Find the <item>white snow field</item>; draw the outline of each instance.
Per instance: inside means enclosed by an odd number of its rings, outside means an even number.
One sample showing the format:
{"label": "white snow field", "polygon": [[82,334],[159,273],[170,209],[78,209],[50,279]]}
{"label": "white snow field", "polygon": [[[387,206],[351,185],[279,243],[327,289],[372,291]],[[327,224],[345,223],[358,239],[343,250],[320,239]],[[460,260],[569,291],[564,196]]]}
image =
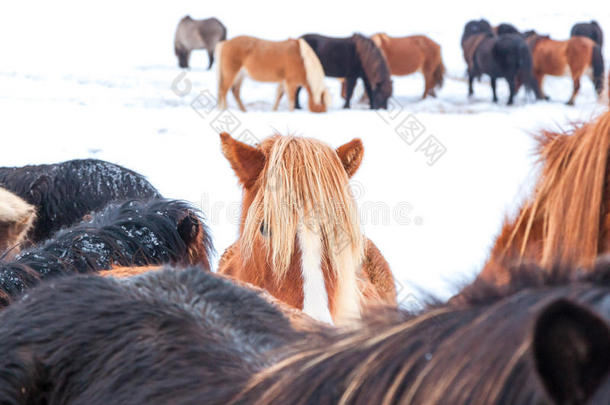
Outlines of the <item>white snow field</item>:
{"label": "white snow field", "polygon": [[[553,101],[536,103],[520,92],[514,107],[505,107],[508,93],[505,81],[499,81],[499,105],[491,104],[491,92],[486,79],[476,85],[474,98],[469,101],[460,41],[463,25],[470,19],[485,17],[493,24],[509,21],[521,29],[534,28],[557,39],[567,38],[573,23],[595,18],[610,35],[610,10],[598,1],[578,1],[568,9],[560,2],[513,1],[500,4],[488,1],[448,2],[316,1],[301,2],[273,1],[188,1],[172,2],[124,1],[90,2],[4,2],[0,7],[0,137],[0,166],[43,163],[90,157],[112,161],[143,173],[167,197],[190,200],[205,211],[219,255],[236,237],[241,191],[229,165],[221,154],[217,129],[221,124],[236,136],[260,139],[276,131],[318,138],[335,147],[359,136],[365,144],[365,160],[353,180],[353,192],[360,206],[364,231],[381,249],[399,281],[403,300],[422,290],[448,297],[460,281],[469,280],[481,268],[505,216],[516,209],[531,187],[535,165],[531,135],[542,128],[553,129],[569,128],[571,123],[590,119],[607,108],[596,100],[590,79],[583,77],[581,92],[574,107],[564,106],[573,86],[569,78],[548,78],[544,85]],[[216,71],[206,71],[207,57],[204,51],[193,54],[190,69],[182,76],[173,52],[173,33],[180,18],[187,13],[196,18],[216,16],[227,26],[229,38],[243,33],[269,39],[283,39],[313,32],[337,36],[384,31],[392,35],[425,34],[440,43],[448,75],[438,98],[420,101],[424,81],[420,75],[394,78],[393,111],[376,113],[355,102],[362,92],[362,86],[357,89],[352,110],[342,110],[338,80],[326,79],[333,94],[333,109],[328,113],[288,112],[285,99],[279,112],[270,112],[276,85],[247,81],[241,93],[249,112],[237,112],[234,100],[229,95],[230,116],[204,107],[216,94]],[[414,122],[422,126],[414,132]]]}

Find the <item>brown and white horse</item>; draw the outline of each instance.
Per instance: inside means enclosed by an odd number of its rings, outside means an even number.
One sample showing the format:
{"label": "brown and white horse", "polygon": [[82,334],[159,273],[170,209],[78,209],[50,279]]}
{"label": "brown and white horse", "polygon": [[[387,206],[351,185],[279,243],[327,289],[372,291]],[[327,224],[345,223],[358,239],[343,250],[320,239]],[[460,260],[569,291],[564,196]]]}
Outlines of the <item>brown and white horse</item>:
{"label": "brown and white horse", "polygon": [[330,104],[329,93],[324,84],[324,71],[317,56],[308,44],[302,39],[290,39],[283,41],[269,41],[247,36],[239,36],[221,43],[217,47],[217,58],[219,62],[218,99],[219,108],[227,109],[226,93],[231,89],[240,109],[246,111],[245,107],[240,97],[240,91],[243,80],[246,75],[257,81],[279,83],[274,109],[278,107],[279,101],[284,91],[287,93],[290,105],[290,110],[294,110],[297,89],[302,86],[306,88],[309,96],[309,109],[313,112],[325,112]]}
{"label": "brown and white horse", "polygon": [[226,250],[220,260],[218,272],[263,288],[277,298],[321,321],[340,323],[358,319],[365,304],[396,304],[396,293],[393,277],[387,263],[374,244],[361,233],[356,204],[349,192],[348,181],[360,165],[363,154],[363,143],[357,138],[335,150],[320,141],[300,137],[275,135],[266,139],[254,147],[234,139],[224,132],[221,136],[222,149],[244,189],[238,241]]}
{"label": "brown and white horse", "polygon": [[511,266],[524,262],[533,262],[547,269],[555,265],[591,268],[599,255],[610,252],[610,180],[608,163],[610,143],[610,112],[606,112],[594,121],[577,128],[570,134],[543,132],[539,138],[539,153],[543,166],[533,196],[526,201],[515,219],[506,221],[492,249],[490,257],[479,277],[495,284],[505,283]]}
{"label": "brown and white horse", "polygon": [[541,36],[531,31],[526,34],[526,41],[532,52],[533,62],[533,73],[542,91],[542,83],[545,75],[559,76],[570,75],[573,81],[573,93],[567,104],[572,106],[580,88],[580,78],[587,71],[594,85],[599,98],[604,88],[604,64],[601,49],[593,40],[582,36],[576,36],[564,41],[551,40],[548,36]]}
{"label": "brown and white horse", "polygon": [[14,247],[18,249],[20,243],[25,240],[28,232],[32,226],[36,215],[36,211],[35,207],[29,204],[16,195],[1,187],[0,188],[0,256],[8,249]]}
{"label": "brown and white horse", "polygon": [[440,45],[426,36],[420,35],[401,37],[391,37],[384,33],[376,33],[371,38],[376,46],[382,50],[390,69],[392,75],[402,76],[412,74],[419,70],[423,74],[425,82],[425,88],[422,98],[426,98],[429,95],[436,97],[435,88],[439,88],[442,86],[445,69],[442,59]]}

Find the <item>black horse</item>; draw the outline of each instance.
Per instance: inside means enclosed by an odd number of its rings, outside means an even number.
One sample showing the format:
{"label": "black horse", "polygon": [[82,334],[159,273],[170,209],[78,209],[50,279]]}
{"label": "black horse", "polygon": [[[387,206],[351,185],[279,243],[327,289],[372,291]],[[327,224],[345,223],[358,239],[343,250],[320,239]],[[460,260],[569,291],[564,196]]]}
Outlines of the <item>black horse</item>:
{"label": "black horse", "polygon": [[23,251],[10,261],[0,262],[0,308],[9,305],[13,299],[44,279],[68,274],[89,273],[110,269],[116,266],[132,266],[161,265],[165,263],[172,263],[185,266],[196,264],[210,270],[210,257],[213,251],[210,235],[199,212],[187,203],[173,200],[152,200],[148,202],[131,201],[118,205],[111,204],[102,211],[91,215],[89,219],[71,228],[61,230],[43,244],[37,245]]}
{"label": "black horse", "polygon": [[[355,34],[351,37],[345,38],[335,38],[314,34],[307,34],[302,37],[312,48],[320,60],[327,77],[346,78],[346,92],[344,108],[350,108],[350,102],[357,79],[361,78],[368,96],[371,109],[387,108],[387,102],[392,93],[392,84],[390,72],[382,53],[370,39],[359,34]],[[298,100],[299,88],[296,99],[298,108]]]}
{"label": "black horse", "polygon": [[593,20],[588,23],[578,23],[573,26],[570,33],[570,37],[579,36],[584,36],[589,38],[596,42],[601,48],[603,45],[603,33],[601,28],[597,21]]}
{"label": "black horse", "polygon": [[225,404],[248,383],[248,377],[276,361],[272,351],[301,338],[281,312],[254,292],[239,287],[227,280],[193,267],[182,271],[169,268],[164,270],[151,272],[130,279],[118,280],[93,276],[77,276],[47,281],[32,291],[27,298],[15,303],[0,314],[0,404],[92,404]]}
{"label": "black horse", "polygon": [[514,25],[507,23],[500,23],[494,30],[496,34],[496,35],[513,34],[520,34],[520,32]]}
{"label": "black horse", "polygon": [[37,217],[28,237],[31,242],[37,243],[48,238],[59,229],[80,222],[86,214],[102,209],[110,202],[137,199],[161,198],[160,193],[141,175],[133,171],[105,161],[90,159],[68,161],[61,163],[19,167],[0,168],[0,186],[11,191],[35,207],[37,211]]}
{"label": "black horse", "polygon": [[490,76],[494,102],[498,101],[496,91],[496,82],[498,78],[505,78],[509,85],[510,94],[508,104],[512,106],[514,97],[521,84],[525,85],[527,89],[533,91],[537,99],[542,99],[541,93],[532,72],[533,63],[530,49],[521,34],[506,34],[495,36],[489,23],[483,19],[479,21],[472,21],[466,24],[462,38],[462,46],[464,53],[464,57],[468,65],[469,87],[469,96],[473,96],[473,82],[475,78],[479,78],[483,73]]}

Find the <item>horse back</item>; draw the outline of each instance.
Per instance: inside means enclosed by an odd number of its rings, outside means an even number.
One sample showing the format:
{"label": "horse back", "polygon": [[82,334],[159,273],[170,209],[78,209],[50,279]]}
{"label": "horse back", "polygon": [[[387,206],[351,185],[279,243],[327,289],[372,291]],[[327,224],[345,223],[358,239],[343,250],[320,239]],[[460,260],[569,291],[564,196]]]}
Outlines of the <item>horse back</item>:
{"label": "horse back", "polygon": [[392,74],[397,75],[406,75],[414,72],[420,69],[425,65],[429,65],[434,68],[441,60],[440,46],[428,37],[421,35],[404,37],[392,37],[386,36],[381,38],[381,48],[388,63]]}

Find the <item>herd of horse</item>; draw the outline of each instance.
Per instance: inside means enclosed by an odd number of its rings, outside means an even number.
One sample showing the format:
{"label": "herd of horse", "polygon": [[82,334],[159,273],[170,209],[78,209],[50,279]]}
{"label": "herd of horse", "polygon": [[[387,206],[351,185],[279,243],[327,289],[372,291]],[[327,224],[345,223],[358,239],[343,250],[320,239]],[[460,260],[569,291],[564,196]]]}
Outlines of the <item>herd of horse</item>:
{"label": "herd of horse", "polygon": [[392,270],[377,247],[362,233],[355,202],[347,184],[364,159],[364,143],[358,138],[336,148],[314,139],[274,134],[253,147],[223,132],[220,136],[220,148],[244,190],[237,239],[221,256],[216,273],[210,270],[215,249],[202,212],[185,202],[165,198],[142,175],[110,163],[92,159],[37,166],[0,168],[0,390],[1,404],[132,404],[136,403],[283,404],[607,404],[610,391],[610,261],[605,254],[610,252],[610,111],[566,133],[541,132],[538,150],[542,165],[537,185],[516,216],[507,219],[479,276],[445,303],[430,296],[420,310],[399,308]]}
{"label": "herd of horse", "polygon": [[[425,35],[392,37],[382,32],[369,37],[356,33],[349,37],[337,38],[314,34],[306,34],[297,39],[270,41],[248,36],[239,36],[228,40],[226,27],[216,18],[195,21],[188,15],[179,22],[175,37],[175,50],[180,67],[188,67],[189,53],[195,49],[207,49],[210,69],[215,58],[218,62],[218,106],[227,109],[227,93],[231,90],[241,111],[247,111],[239,95],[244,77],[263,82],[279,83],[273,110],[277,110],[282,97],[286,93],[291,111],[300,107],[299,100],[300,89],[305,88],[309,97],[309,110],[313,112],[326,112],[330,106],[330,94],[324,83],[324,77],[341,78],[344,108],[349,108],[354,88],[358,79],[363,81],[365,92],[363,99],[368,99],[370,109],[387,108],[389,99],[393,94],[392,76],[404,76],[419,72],[424,76],[424,89],[422,98],[429,96],[436,97],[436,89],[442,87],[445,73],[440,45]],[[464,59],[467,65],[469,96],[473,96],[473,81],[485,74],[489,76],[493,95],[493,101],[497,103],[496,84],[498,79],[503,78],[508,82],[510,94],[507,105],[512,105],[521,85],[538,100],[549,99],[542,89],[545,75],[572,77],[574,90],[567,104],[573,105],[580,88],[580,80],[584,73],[590,76],[599,99],[605,86],[602,50],[603,34],[597,21],[574,24],[568,40],[558,41],[532,30],[521,32],[511,24],[503,23],[493,27],[486,19],[468,21],[464,28],[461,41]]]}

